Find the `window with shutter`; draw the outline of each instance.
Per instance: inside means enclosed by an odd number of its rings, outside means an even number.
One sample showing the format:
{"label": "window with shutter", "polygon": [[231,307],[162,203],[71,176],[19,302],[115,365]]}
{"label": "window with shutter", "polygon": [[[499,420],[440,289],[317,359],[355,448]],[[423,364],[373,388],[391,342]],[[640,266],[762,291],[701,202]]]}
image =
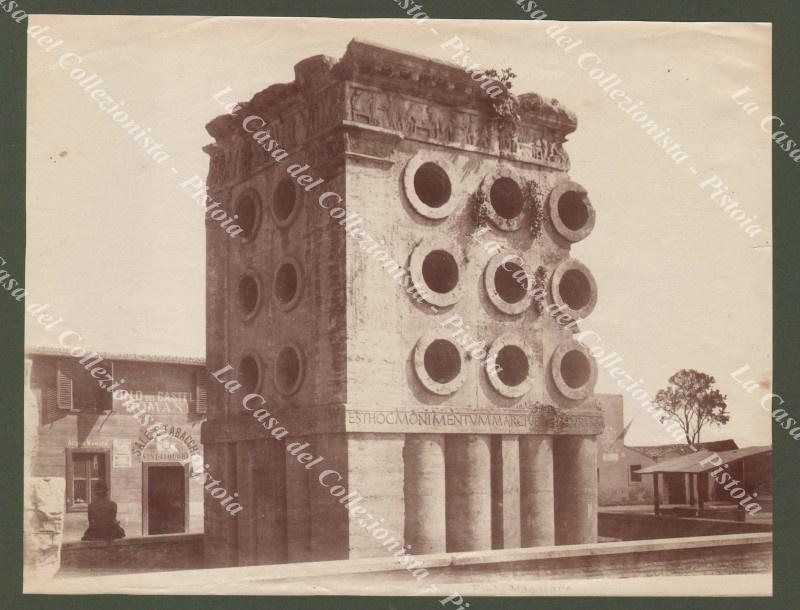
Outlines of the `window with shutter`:
{"label": "window with shutter", "polygon": [[114,363],[111,361],[105,361],[105,367],[108,374],[111,378],[111,381],[103,380],[102,385],[98,384],[100,391],[100,399],[99,397],[101,411],[109,411],[113,410],[113,392],[109,392],[108,388],[112,386],[114,382]]}
{"label": "window with shutter", "polygon": [[58,408],[64,410],[73,410],[73,380],[74,370],[70,363],[59,363],[57,368],[56,399]]}
{"label": "window with shutter", "polygon": [[66,504],[69,512],[86,511],[89,505],[95,498],[95,491],[97,483],[102,481],[110,485],[110,451],[106,449],[75,449],[67,448],[66,453]]}
{"label": "window with shutter", "polygon": [[206,377],[206,372],[204,369],[196,372],[195,404],[195,409],[197,413],[205,414],[207,411],[207,402],[208,398],[207,394]]}

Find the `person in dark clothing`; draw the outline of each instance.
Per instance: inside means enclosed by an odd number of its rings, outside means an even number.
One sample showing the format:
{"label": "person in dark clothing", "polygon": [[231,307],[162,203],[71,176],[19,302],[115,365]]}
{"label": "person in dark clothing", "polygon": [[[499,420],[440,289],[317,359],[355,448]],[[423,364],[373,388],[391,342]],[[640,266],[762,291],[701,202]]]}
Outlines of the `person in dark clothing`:
{"label": "person in dark clothing", "polygon": [[82,540],[111,540],[125,537],[125,533],[116,518],[117,508],[116,503],[107,498],[108,488],[105,482],[99,480],[94,487],[95,499],[89,504],[88,513],[89,527],[83,535]]}

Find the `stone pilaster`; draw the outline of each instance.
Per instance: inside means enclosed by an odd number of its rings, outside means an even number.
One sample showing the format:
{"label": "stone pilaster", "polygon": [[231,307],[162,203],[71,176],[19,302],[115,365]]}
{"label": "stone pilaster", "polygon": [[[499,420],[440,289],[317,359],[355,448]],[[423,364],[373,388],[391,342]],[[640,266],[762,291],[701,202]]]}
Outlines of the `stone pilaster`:
{"label": "stone pilaster", "polygon": [[[384,557],[404,546],[404,468],[403,449],[405,434],[348,434],[348,494],[355,492],[364,499],[359,501],[366,513],[358,515],[349,512],[349,558]],[[372,525],[377,520],[377,525]]]}
{"label": "stone pilaster", "polygon": [[[237,517],[231,515],[216,501],[206,493],[204,503],[204,554],[206,567],[218,567],[238,565],[238,547]],[[228,442],[226,443],[213,443],[204,446],[204,456],[206,463],[210,465],[209,472],[215,480],[223,481],[230,493],[237,491],[237,484],[236,443]]]}
{"label": "stone pilaster", "polygon": [[449,435],[446,439],[446,512],[447,551],[452,552],[491,549],[491,452],[489,435]]}
{"label": "stone pilaster", "polygon": [[[310,472],[292,456],[287,456],[286,463],[286,497],[287,519],[287,553],[289,562],[298,562],[311,561],[311,523],[310,500]],[[287,438],[287,446],[294,442],[300,443],[307,442],[305,438]]]}
{"label": "stone pilaster", "polygon": [[553,458],[553,436],[526,435],[519,438],[520,471],[521,537],[521,547],[549,546],[555,543],[554,489]]}
{"label": "stone pilaster", "polygon": [[556,519],[555,542],[558,545],[593,543],[597,541],[597,474],[596,441],[594,436],[560,436],[554,440],[554,473],[555,493],[554,502]]}
{"label": "stone pilaster", "polygon": [[[311,473],[308,481],[311,519],[310,538],[310,561],[336,560],[349,558],[349,529],[347,509],[334,497],[329,493],[329,489],[320,482],[320,477],[329,485],[339,484],[347,486],[347,436],[343,434],[323,434],[310,437],[313,446],[319,455],[325,456],[325,469],[321,467]],[[332,472],[327,474],[328,470],[338,472],[342,477],[341,481]]]}
{"label": "stone pilaster", "polygon": [[492,437],[492,454],[491,479],[492,495],[492,548],[499,549],[520,548],[520,469],[519,441],[517,435],[497,435]]}
{"label": "stone pilaster", "polygon": [[442,552],[446,551],[445,506],[445,443],[443,435],[425,434],[408,434],[406,438],[403,453],[405,470],[404,483],[405,518],[405,541],[410,547],[410,552],[415,555]]}

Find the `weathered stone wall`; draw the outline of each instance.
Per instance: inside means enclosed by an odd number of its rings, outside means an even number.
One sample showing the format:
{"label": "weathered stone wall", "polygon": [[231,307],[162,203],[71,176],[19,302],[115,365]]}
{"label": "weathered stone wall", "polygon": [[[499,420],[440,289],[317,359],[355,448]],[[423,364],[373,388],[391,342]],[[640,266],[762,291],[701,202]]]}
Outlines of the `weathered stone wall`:
{"label": "weathered stone wall", "polygon": [[622,512],[605,512],[601,510],[598,514],[598,527],[600,536],[622,540],[649,540],[659,538],[675,538],[755,533],[772,531],[772,523],[753,523],[684,517],[660,516],[656,518],[653,514]]}
{"label": "weathered stone wall", "polygon": [[[171,573],[149,575],[132,584],[130,576],[106,576],[92,579],[97,593],[116,593],[124,591],[159,594],[167,587],[175,594],[197,595],[212,582],[216,593],[223,595],[283,595],[289,589],[295,594],[318,595],[321,588],[333,595],[362,595],[366,587],[374,587],[381,595],[394,596],[423,595],[430,590],[430,581],[456,584],[455,588],[465,596],[504,595],[511,589],[518,594],[542,595],[542,582],[554,579],[575,579],[584,582],[588,577],[618,579],[619,587],[633,583],[627,590],[632,595],[640,595],[642,584],[636,577],[660,577],[667,573],[674,575],[720,575],[713,593],[721,595],[729,591],[731,581],[723,575],[742,574],[758,583],[764,596],[770,594],[772,562],[772,534],[756,533],[663,540],[652,540],[581,545],[558,548],[551,547],[463,553],[437,553],[420,558],[420,563],[430,574],[430,578],[419,582],[412,579],[393,557],[325,562],[303,565],[276,565],[217,570],[198,570],[183,572],[179,583]],[[59,579],[49,586],[49,591],[67,594],[84,593],[84,579]],[[570,594],[569,589],[548,589],[544,593]],[[659,593],[672,594],[664,585]],[[694,590],[698,596],[704,592],[699,587]],[[708,588],[709,582],[704,579],[702,586]]]}
{"label": "weathered stone wall", "polygon": [[26,581],[53,577],[60,567],[60,551],[62,542],[64,522],[64,478],[51,478],[29,477],[26,482],[25,490],[23,534],[24,542],[23,548]]}
{"label": "weathered stone wall", "polygon": [[58,576],[99,574],[162,571],[199,568],[203,567],[203,534],[172,534],[153,536],[128,538],[110,541],[80,541],[64,543],[61,552],[61,570]]}

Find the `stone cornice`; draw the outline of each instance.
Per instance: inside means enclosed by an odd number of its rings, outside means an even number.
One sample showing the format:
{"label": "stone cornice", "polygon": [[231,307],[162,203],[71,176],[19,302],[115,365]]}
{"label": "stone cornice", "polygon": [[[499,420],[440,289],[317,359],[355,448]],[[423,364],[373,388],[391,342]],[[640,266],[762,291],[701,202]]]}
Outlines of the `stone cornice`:
{"label": "stone cornice", "polygon": [[[355,39],[348,44],[346,54],[339,60],[323,55],[312,56],[295,65],[295,81],[271,85],[258,93],[249,101],[240,103],[239,116],[221,115],[209,122],[206,127],[209,134],[219,142],[227,140],[240,128],[242,116],[257,114],[268,121],[300,106],[307,105],[317,98],[321,91],[338,81],[348,81],[379,88],[385,91],[403,94],[430,101],[443,106],[475,111],[490,121],[493,117],[492,100],[466,70],[454,64],[423,57]],[[548,128],[558,132],[561,140],[576,129],[577,123],[576,117],[556,100],[532,92],[518,96],[521,124]]]}

